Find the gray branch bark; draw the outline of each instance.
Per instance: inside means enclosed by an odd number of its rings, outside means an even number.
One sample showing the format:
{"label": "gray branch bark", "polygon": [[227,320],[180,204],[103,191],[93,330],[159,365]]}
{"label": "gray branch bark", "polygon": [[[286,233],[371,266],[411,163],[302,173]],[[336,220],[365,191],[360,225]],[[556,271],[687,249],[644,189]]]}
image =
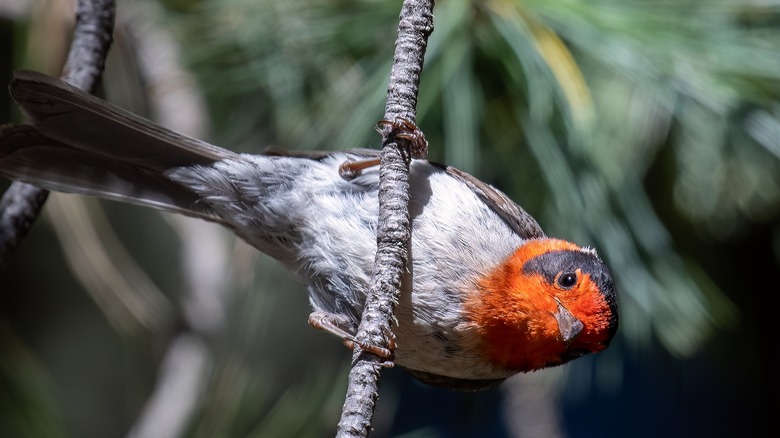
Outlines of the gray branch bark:
{"label": "gray branch bark", "polygon": [[[78,0],[76,7],[76,24],[72,43],[62,77],[66,81],[89,92],[94,92],[103,71],[106,56],[112,40],[115,12],[115,0]],[[0,263],[4,263],[12,252],[17,248],[36,220],[48,196],[48,191],[15,180],[0,199]]]}
{"label": "gray branch bark", "polygon": [[[377,249],[372,280],[366,305],[356,338],[363,344],[387,347],[393,313],[407,260],[411,232],[408,206],[409,196],[408,174],[411,157],[408,142],[395,140],[392,129],[383,127],[383,147],[380,157],[379,222],[377,238]],[[392,121],[400,118],[414,122],[420,78],[428,38],[433,30],[433,0],[405,0],[401,11],[393,65],[388,86],[385,120]],[[378,397],[379,374],[383,359],[356,348],[353,367],[350,372],[347,392],[337,433],[337,437],[366,437],[371,429],[371,422]]]}

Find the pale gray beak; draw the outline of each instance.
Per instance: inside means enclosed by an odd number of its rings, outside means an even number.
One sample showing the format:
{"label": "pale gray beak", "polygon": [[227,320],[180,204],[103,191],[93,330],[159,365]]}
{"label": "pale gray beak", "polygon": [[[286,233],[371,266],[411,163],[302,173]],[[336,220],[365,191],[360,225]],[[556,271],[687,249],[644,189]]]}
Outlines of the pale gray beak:
{"label": "pale gray beak", "polygon": [[578,336],[584,328],[584,324],[567,310],[557,298],[555,298],[558,306],[558,310],[554,315],[558,323],[560,333],[564,341],[568,344]]}

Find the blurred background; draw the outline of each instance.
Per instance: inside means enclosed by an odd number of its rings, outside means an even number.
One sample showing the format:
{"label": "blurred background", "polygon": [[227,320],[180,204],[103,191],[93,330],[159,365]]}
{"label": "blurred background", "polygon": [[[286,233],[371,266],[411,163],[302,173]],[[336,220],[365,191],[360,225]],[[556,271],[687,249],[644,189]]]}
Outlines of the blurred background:
{"label": "blurred background", "polygon": [[[780,0],[463,0],[439,2],[422,80],[418,120],[431,145],[431,159],[457,166],[502,189],[538,219],[548,234],[594,246],[610,266],[617,281],[621,316],[619,335],[608,351],[553,369],[516,377],[497,389],[480,393],[453,393],[420,385],[398,368],[384,371],[373,437],[617,437],[750,436],[774,428],[780,405],[776,304],[780,280]],[[43,217],[0,273],[0,437],[323,437],[333,435],[343,401],[350,355],[335,338],[309,328],[305,288],[275,263],[213,225],[130,206],[60,195],[49,198]],[[270,146],[298,149],[338,149],[379,146],[373,123],[382,117],[400,0],[139,0],[119,2],[115,37],[100,92],[111,101],[172,128],[238,151],[259,152]],[[14,68],[28,68],[59,75],[74,22],[71,0],[0,0],[0,83],[8,83]],[[0,93],[0,122],[22,120],[12,101]]]}

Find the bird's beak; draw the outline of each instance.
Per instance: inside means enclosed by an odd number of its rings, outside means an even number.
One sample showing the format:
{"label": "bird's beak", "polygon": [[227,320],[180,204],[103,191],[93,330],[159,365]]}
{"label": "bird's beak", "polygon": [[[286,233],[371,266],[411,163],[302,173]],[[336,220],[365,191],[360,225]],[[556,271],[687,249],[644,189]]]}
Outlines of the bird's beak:
{"label": "bird's beak", "polygon": [[584,324],[567,310],[557,298],[555,298],[558,306],[558,310],[554,315],[558,323],[560,333],[564,341],[568,344],[578,336],[584,328]]}

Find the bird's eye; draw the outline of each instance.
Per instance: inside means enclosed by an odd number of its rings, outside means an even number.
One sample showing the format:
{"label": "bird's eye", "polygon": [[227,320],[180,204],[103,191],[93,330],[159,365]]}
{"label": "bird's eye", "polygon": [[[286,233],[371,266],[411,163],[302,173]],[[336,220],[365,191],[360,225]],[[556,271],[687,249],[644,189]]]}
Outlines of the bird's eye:
{"label": "bird's eye", "polygon": [[556,278],[556,283],[560,288],[565,289],[569,289],[576,285],[578,280],[576,272],[563,272],[558,274]]}

